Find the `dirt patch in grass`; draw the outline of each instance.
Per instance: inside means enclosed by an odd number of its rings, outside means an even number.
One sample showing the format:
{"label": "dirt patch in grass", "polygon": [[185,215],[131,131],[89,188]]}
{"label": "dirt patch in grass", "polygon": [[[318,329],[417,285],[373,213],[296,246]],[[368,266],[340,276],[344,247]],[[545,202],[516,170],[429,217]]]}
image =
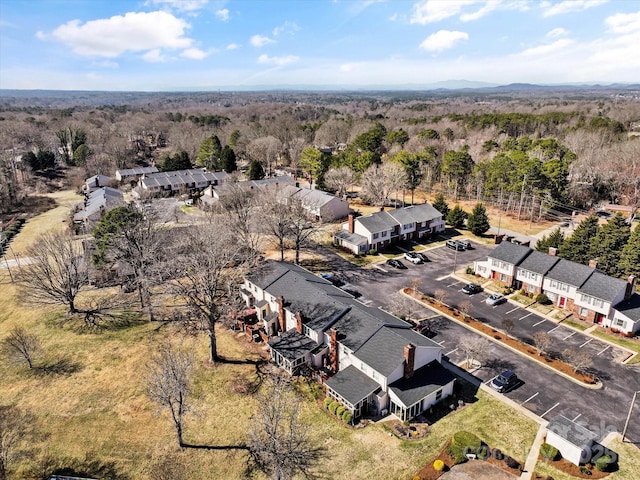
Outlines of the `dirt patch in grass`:
{"label": "dirt patch in grass", "polygon": [[[540,456],[538,459],[538,466],[541,463],[545,463],[552,466],[556,469],[572,477],[588,479],[599,479],[607,477],[610,473],[600,471],[592,465],[588,465],[582,468],[578,466],[563,458],[552,461]],[[545,479],[547,476],[536,476],[535,478]],[[585,473],[588,469],[589,473]]]}
{"label": "dirt patch in grass", "polygon": [[415,294],[413,288],[404,288],[405,293],[454,319],[455,321],[491,337],[495,340],[514,349],[539,362],[543,362],[550,367],[585,384],[592,385],[596,383],[595,379],[589,375],[574,371],[572,367],[558,359],[552,357],[548,355],[540,355],[534,347],[509,336],[467,315],[463,314],[457,310],[421,293]]}

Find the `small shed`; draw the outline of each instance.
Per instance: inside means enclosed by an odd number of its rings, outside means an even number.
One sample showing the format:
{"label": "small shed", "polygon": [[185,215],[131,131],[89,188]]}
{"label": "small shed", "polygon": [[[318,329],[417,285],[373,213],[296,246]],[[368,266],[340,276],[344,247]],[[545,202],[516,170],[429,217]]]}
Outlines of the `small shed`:
{"label": "small shed", "polygon": [[578,466],[587,462],[591,459],[592,452],[592,448],[597,439],[597,435],[586,428],[572,421],[561,415],[553,418],[548,425],[547,430],[546,442],[551,445],[557,448],[561,454],[565,459]]}

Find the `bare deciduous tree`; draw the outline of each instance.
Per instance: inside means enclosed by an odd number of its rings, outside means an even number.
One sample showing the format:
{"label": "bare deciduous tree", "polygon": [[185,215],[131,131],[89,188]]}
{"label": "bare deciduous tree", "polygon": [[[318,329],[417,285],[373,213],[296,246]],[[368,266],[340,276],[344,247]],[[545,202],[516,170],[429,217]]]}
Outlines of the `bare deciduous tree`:
{"label": "bare deciduous tree", "polygon": [[17,363],[27,362],[28,368],[32,370],[34,361],[38,356],[41,350],[39,338],[35,335],[28,332],[20,326],[16,326],[11,331],[8,336],[2,340],[2,348],[3,352],[8,359]]}
{"label": "bare deciduous tree", "polygon": [[469,314],[473,307],[473,305],[469,300],[465,300],[459,304],[458,308],[463,314],[465,318],[469,316]]}
{"label": "bare deciduous tree", "polygon": [[341,197],[347,193],[349,187],[355,183],[356,179],[356,174],[350,167],[340,167],[336,168],[330,168],[325,175],[324,180],[325,186],[338,193],[336,194]]}
{"label": "bare deciduous tree", "polygon": [[179,273],[171,283],[173,292],[186,303],[188,312],[183,319],[184,325],[192,331],[206,333],[209,340],[209,362],[221,361],[217,351],[216,326],[233,307],[233,299],[238,281],[244,273],[244,268],[248,263],[243,253],[246,249],[240,244],[231,232],[218,223],[207,225],[201,225],[196,228],[184,230],[184,254],[175,259],[175,266]]}
{"label": "bare deciduous tree", "polygon": [[310,220],[310,215],[309,210],[313,206],[304,204],[301,199],[294,197],[287,198],[287,204],[289,208],[290,215],[288,228],[290,237],[293,243],[295,251],[295,263],[300,264],[300,252],[302,247],[308,242],[318,229],[318,225]]}
{"label": "bare deciduous tree", "polygon": [[251,251],[255,254],[261,250],[263,240],[259,230],[257,227],[259,220],[257,213],[259,209],[259,199],[262,197],[257,192],[243,188],[240,184],[230,184],[228,193],[224,195],[218,205],[217,212],[221,214],[220,218],[218,221],[222,223],[221,227],[231,231],[235,235],[239,242],[247,247],[247,252]]}
{"label": "bare deciduous tree", "polygon": [[390,301],[387,307],[392,314],[411,322],[413,321],[418,309],[418,304],[413,300],[400,292],[396,292],[390,297]]}
{"label": "bare deciduous tree", "polygon": [[565,361],[574,368],[575,372],[584,371],[591,366],[593,362],[591,357],[586,351],[571,347],[569,347],[563,351],[562,356]]}
{"label": "bare deciduous tree", "polygon": [[467,335],[467,336],[462,337],[459,343],[459,347],[465,354],[467,367],[469,368],[473,365],[473,361],[476,361],[481,366],[486,359],[490,346],[490,344],[488,340],[482,337],[478,336]]}
{"label": "bare deciduous tree", "polygon": [[316,448],[309,437],[309,428],[300,420],[300,402],[293,391],[287,379],[279,375],[271,379],[267,389],[260,394],[258,400],[259,408],[254,420],[252,429],[248,433],[248,444],[251,457],[259,469],[268,474],[275,480],[291,479],[298,473],[308,476],[320,457],[320,449]]}
{"label": "bare deciduous tree", "polygon": [[190,392],[190,375],[193,363],[192,357],[188,353],[176,349],[167,344],[160,347],[158,353],[151,361],[147,368],[146,381],[149,398],[158,404],[161,409],[168,408],[173,423],[176,430],[177,440],[180,447],[185,445],[183,440],[184,416],[189,410],[188,396]]}
{"label": "bare deciduous tree", "polygon": [[411,285],[413,292],[414,295],[417,295],[419,292],[419,288],[422,282],[419,278],[415,278],[411,280]]}
{"label": "bare deciduous tree", "polygon": [[24,265],[18,277],[18,283],[23,287],[23,291],[27,298],[35,304],[48,305],[66,305],[70,313],[77,313],[76,299],[79,294],[89,283],[85,261],[81,247],[78,241],[68,232],[58,232],[41,235],[27,251],[27,256],[31,259],[31,263]]}
{"label": "bare deciduous tree", "polygon": [[434,297],[438,302],[443,303],[444,303],[448,296],[446,290],[442,289],[436,289],[434,293]]}
{"label": "bare deciduous tree", "polygon": [[380,166],[374,164],[363,173],[361,178],[362,194],[366,201],[374,205],[383,206],[387,203],[392,192],[396,191],[401,188],[405,181],[405,172],[399,165],[393,162],[386,162]]}
{"label": "bare deciduous tree", "polygon": [[553,340],[551,336],[547,332],[539,331],[534,333],[532,337],[536,348],[538,350],[538,354],[541,355],[548,351],[548,350],[552,344]]}
{"label": "bare deciduous tree", "polygon": [[507,336],[510,336],[510,334],[513,330],[514,326],[515,326],[513,320],[512,320],[508,318],[504,318],[503,320],[502,318],[501,324],[502,328]]}
{"label": "bare deciduous tree", "polygon": [[0,480],[5,480],[8,478],[7,471],[11,462],[20,454],[20,443],[24,440],[29,433],[29,426],[33,419],[16,407],[12,405],[0,405]]}

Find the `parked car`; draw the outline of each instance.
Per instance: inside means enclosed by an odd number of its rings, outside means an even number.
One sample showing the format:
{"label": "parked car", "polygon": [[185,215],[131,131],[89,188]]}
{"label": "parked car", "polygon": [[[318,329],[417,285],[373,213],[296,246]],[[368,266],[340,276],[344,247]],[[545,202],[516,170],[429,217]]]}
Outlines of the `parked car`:
{"label": "parked car", "polygon": [[416,254],[420,259],[423,262],[428,262],[430,261],[428,257],[423,253],[417,252]]}
{"label": "parked car", "polygon": [[486,303],[491,306],[494,306],[502,303],[506,301],[506,299],[503,295],[498,293],[495,293],[491,295],[486,299]]}
{"label": "parked car", "polygon": [[465,250],[465,247],[459,242],[455,240],[447,240],[446,243],[446,247],[459,251],[461,251]]}
{"label": "parked car", "polygon": [[397,269],[407,269],[406,265],[403,264],[400,260],[394,259],[388,259],[386,262],[387,265]]}
{"label": "parked car", "polygon": [[469,283],[463,287],[461,291],[466,294],[470,295],[481,292],[483,290],[481,286],[477,284],[473,283]]}
{"label": "parked car", "polygon": [[323,279],[327,280],[337,287],[340,287],[344,285],[344,281],[343,281],[333,273],[320,273],[320,275]]}
{"label": "parked car", "polygon": [[503,393],[509,390],[515,386],[519,381],[517,376],[513,371],[508,370],[503,372],[497,376],[491,381],[490,386],[499,392]]}
{"label": "parked car", "polygon": [[462,245],[466,250],[472,249],[473,248],[472,243],[468,240],[461,240],[457,242]]}
{"label": "parked car", "polygon": [[419,264],[423,262],[416,252],[407,252],[405,253],[404,254],[404,258],[412,263],[417,264]]}

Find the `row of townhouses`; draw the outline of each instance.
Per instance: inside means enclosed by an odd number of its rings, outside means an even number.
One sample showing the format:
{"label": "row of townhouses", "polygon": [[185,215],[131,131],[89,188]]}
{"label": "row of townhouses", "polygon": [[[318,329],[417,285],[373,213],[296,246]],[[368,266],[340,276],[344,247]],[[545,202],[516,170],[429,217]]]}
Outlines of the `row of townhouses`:
{"label": "row of townhouses", "polygon": [[251,324],[242,324],[243,328],[260,332],[269,343],[272,361],[291,375],[306,367],[315,370],[324,381],[328,395],[341,403],[357,418],[369,415],[392,413],[402,420],[409,420],[453,393],[454,377],[441,363],[442,349],[440,345],[411,329],[410,324],[379,309],[366,306],[347,293],[325,280],[298,266],[282,262],[268,262],[265,266],[247,276],[241,289],[241,294],[254,317]]}
{"label": "row of townhouses", "polygon": [[596,262],[591,262],[589,266],[570,261],[556,256],[557,250],[551,247],[548,254],[509,242],[501,242],[486,258],[474,262],[475,273],[481,277],[494,280],[512,288],[521,289],[533,295],[543,293],[559,308],[567,310],[580,319],[615,329],[626,334],[632,334],[640,331],[640,296],[635,291],[635,276],[630,276],[627,281],[609,276],[598,270]]}
{"label": "row of townhouses", "polygon": [[393,243],[415,239],[425,238],[445,230],[445,221],[441,213],[429,204],[423,203],[387,211],[383,210],[372,214],[356,217],[350,215],[347,222],[343,224],[342,230],[333,235],[333,244],[347,249],[356,254],[364,254],[372,250],[378,251]]}

